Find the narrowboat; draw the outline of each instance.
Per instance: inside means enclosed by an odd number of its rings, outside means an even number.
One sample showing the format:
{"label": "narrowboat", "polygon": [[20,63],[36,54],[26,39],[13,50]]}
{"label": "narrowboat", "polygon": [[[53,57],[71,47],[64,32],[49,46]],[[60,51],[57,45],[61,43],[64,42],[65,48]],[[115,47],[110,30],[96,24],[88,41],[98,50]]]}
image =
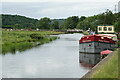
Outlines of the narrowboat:
{"label": "narrowboat", "polygon": [[93,35],[87,35],[82,37],[79,41],[79,52],[82,53],[99,53],[104,50],[111,50],[115,48],[115,44],[116,42],[114,37],[116,37],[114,35],[110,35],[100,34],[95,34]]}

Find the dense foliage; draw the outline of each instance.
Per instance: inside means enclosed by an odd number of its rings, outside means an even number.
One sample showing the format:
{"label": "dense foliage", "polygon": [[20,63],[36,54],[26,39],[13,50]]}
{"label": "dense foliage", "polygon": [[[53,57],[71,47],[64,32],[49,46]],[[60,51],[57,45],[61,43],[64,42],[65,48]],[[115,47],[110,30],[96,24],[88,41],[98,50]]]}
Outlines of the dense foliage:
{"label": "dense foliage", "polygon": [[51,25],[51,29],[59,29],[59,22],[57,21],[53,21]]}
{"label": "dense foliage", "polygon": [[3,13],[2,18],[2,27],[5,28],[12,28],[16,29],[17,27],[17,29],[24,28],[33,28],[38,20],[36,19],[28,18],[23,16],[15,15],[4,15]]}
{"label": "dense foliage", "polygon": [[42,29],[50,29],[50,25],[51,21],[50,18],[44,17],[46,18],[41,18],[37,23],[37,25],[36,23],[37,28]]}
{"label": "dense foliage", "polygon": [[66,19],[52,19],[45,17],[40,19],[40,20],[28,18],[23,16],[13,15],[2,15],[2,23],[3,21],[2,27],[5,28],[12,28],[17,29],[15,28],[19,29],[23,28],[32,29],[37,29],[35,28],[44,29],[76,29],[74,28],[86,30],[90,28],[90,29],[95,30],[97,29],[95,28],[99,25],[114,25],[115,27],[115,29],[118,33],[120,30],[120,13],[115,13],[114,15],[111,11],[107,10],[107,11],[101,14],[96,15],[88,17],[82,16],[80,18],[77,16],[73,16],[69,17]]}
{"label": "dense foliage", "polygon": [[79,17],[77,16],[71,16],[73,17],[69,17],[65,20],[64,25],[66,26],[63,26],[67,29],[72,29],[76,28],[77,25],[79,21]]}

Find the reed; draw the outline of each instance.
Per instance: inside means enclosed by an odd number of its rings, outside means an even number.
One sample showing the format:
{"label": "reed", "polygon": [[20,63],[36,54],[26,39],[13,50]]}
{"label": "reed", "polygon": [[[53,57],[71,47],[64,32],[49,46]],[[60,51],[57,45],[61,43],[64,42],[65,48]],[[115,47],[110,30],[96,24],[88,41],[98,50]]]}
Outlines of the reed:
{"label": "reed", "polygon": [[55,34],[60,34],[63,32],[48,31],[7,31],[3,30],[2,33],[2,54],[5,54],[9,52],[14,54],[16,51],[20,51],[20,52],[33,47],[39,45],[43,45],[41,44],[47,43],[49,42],[57,39],[58,38],[54,36],[50,36],[50,35]]}

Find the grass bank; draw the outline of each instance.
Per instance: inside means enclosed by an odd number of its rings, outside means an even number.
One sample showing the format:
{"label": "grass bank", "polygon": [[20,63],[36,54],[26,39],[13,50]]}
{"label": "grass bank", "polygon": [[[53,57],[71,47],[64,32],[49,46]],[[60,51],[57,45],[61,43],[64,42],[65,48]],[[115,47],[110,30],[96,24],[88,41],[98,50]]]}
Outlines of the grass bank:
{"label": "grass bank", "polygon": [[56,34],[60,34],[63,32],[48,31],[4,31],[3,29],[2,34],[2,54],[6,54],[6,53],[10,52],[14,54],[16,51],[20,51],[20,52],[33,47],[39,45],[43,45],[41,44],[47,43],[56,39],[58,38],[53,36],[52,37],[49,35]]}
{"label": "grass bank", "polygon": [[115,54],[109,58],[108,61],[107,61],[99,67],[99,69],[94,72],[90,77],[93,78],[118,78],[118,74],[119,76],[118,71],[118,52],[120,51],[117,50],[113,53],[111,54]]}

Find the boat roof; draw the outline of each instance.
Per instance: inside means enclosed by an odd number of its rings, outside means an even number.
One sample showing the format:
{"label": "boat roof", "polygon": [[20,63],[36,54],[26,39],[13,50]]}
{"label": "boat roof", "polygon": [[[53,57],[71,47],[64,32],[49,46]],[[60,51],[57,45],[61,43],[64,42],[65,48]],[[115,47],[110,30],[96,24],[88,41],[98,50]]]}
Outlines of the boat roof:
{"label": "boat roof", "polygon": [[104,37],[113,38],[111,37],[116,37],[116,35],[112,34],[96,34],[92,35],[87,35],[82,37],[88,37],[97,36]]}
{"label": "boat roof", "polygon": [[117,35],[113,34],[95,34],[95,35],[108,37],[113,37]]}

